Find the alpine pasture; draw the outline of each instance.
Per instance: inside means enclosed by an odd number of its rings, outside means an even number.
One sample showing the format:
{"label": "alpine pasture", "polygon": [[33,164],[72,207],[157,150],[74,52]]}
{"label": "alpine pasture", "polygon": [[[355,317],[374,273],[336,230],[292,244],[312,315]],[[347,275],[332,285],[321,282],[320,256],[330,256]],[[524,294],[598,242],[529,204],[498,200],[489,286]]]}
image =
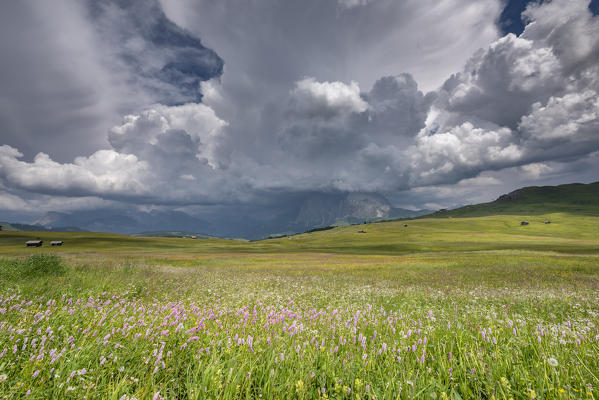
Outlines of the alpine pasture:
{"label": "alpine pasture", "polygon": [[[559,213],[551,214],[486,216],[473,218],[427,218],[344,227],[289,237],[253,242],[213,239],[142,238],[109,234],[1,231],[0,241],[0,398],[129,399],[511,399],[599,399],[599,216]],[[25,241],[39,238],[45,242],[41,248],[25,248]],[[49,247],[51,240],[64,240],[63,247]]]}

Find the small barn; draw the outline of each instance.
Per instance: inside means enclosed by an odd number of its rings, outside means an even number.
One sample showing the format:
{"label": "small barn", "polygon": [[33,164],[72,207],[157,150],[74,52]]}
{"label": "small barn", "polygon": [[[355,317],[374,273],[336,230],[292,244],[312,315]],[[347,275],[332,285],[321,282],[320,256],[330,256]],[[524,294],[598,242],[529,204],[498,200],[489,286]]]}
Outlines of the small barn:
{"label": "small barn", "polygon": [[61,246],[63,245],[63,241],[52,241],[51,244],[51,246]]}
{"label": "small barn", "polygon": [[43,243],[43,241],[41,240],[29,240],[31,241],[27,241],[26,244],[27,247],[41,247]]}
{"label": "small barn", "polygon": [[524,226],[529,225],[529,222],[525,221],[522,221],[521,224],[521,226]]}

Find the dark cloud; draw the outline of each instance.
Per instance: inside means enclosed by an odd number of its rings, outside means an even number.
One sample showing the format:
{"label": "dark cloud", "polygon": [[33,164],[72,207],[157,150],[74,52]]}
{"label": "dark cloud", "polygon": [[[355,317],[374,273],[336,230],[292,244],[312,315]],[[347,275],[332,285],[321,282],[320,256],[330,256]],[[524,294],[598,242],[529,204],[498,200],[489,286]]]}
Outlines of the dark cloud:
{"label": "dark cloud", "polygon": [[426,96],[419,90],[416,82],[410,74],[404,73],[399,75],[383,77],[376,81],[367,98],[370,106],[369,121],[371,125],[370,130],[372,135],[413,136],[423,128],[431,104],[436,97],[436,93],[430,92]]}
{"label": "dark cloud", "polygon": [[157,1],[90,1],[85,3],[68,0],[59,0],[51,3],[26,0],[17,2],[1,2],[0,9],[2,20],[0,27],[0,124],[1,143],[17,147],[30,161],[37,152],[42,151],[63,162],[70,161],[76,156],[90,154],[100,148],[110,149],[106,134],[109,128],[119,122],[124,114],[135,112],[153,103],[160,102],[171,104],[201,99],[200,82],[222,74],[223,62],[214,51],[203,46],[200,40],[176,25],[165,16]]}
{"label": "dark cloud", "polygon": [[119,96],[118,91],[110,84],[110,78],[99,65],[99,58],[89,49],[94,47],[90,27],[80,17],[81,8],[76,5],[70,6],[61,0],[53,4],[29,1],[1,2],[0,7],[0,88],[0,131],[1,143],[18,147],[30,160],[39,150],[51,153],[62,162],[81,154],[88,154],[100,148],[106,148],[106,119],[119,118],[119,112],[111,100]]}
{"label": "dark cloud", "polygon": [[89,0],[87,4],[90,16],[101,37],[109,41],[118,58],[134,71],[130,78],[137,80],[139,85],[153,93],[156,101],[167,104],[177,104],[201,100],[200,82],[220,76],[223,70],[223,60],[211,49],[206,48],[199,39],[175,24],[167,18],[157,0],[104,0],[100,1]]}
{"label": "dark cloud", "polygon": [[559,60],[549,47],[535,46],[534,42],[508,34],[491,45],[488,49],[481,51],[469,60],[464,71],[455,76],[444,84],[446,98],[443,108],[463,115],[467,118],[474,117],[514,129],[521,117],[529,112],[531,104],[536,101],[545,102],[551,94],[559,90],[565,85]]}

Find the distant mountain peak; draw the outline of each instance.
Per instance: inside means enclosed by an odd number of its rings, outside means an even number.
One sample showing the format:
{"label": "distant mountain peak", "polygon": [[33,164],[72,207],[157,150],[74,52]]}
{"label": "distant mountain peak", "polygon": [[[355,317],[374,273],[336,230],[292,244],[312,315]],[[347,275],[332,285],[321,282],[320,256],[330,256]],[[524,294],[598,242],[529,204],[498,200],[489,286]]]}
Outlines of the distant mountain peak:
{"label": "distant mountain peak", "polygon": [[392,207],[386,198],[379,194],[375,193],[352,192],[347,195],[340,205],[340,218],[354,218],[375,219],[388,217],[390,211]]}
{"label": "distant mountain peak", "polygon": [[43,226],[47,228],[50,228],[59,224],[61,220],[68,217],[68,214],[54,211],[50,211],[46,213],[40,218],[33,222],[33,225],[38,225]]}
{"label": "distant mountain peak", "polygon": [[420,215],[426,212],[393,208],[387,199],[382,195],[378,193],[360,192],[352,192],[348,193],[337,193],[333,194],[321,193],[314,193],[305,198],[300,208],[299,212],[295,221],[298,226],[306,228],[311,228],[337,224],[342,223],[357,223],[396,218],[409,217]]}

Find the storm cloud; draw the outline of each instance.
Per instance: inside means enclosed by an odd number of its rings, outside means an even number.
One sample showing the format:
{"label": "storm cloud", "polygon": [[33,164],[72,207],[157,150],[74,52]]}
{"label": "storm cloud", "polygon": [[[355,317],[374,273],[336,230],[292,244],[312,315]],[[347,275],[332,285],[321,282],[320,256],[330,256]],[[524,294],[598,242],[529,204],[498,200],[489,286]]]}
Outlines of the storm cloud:
{"label": "storm cloud", "polygon": [[[102,1],[73,6],[65,0],[53,6],[27,2],[1,7],[16,19],[44,22],[27,30],[15,23],[1,26],[3,33],[20,33],[13,41],[3,34],[1,80],[6,90],[1,98],[0,209],[34,208],[39,200],[63,197],[80,208],[104,202],[167,207],[260,203],[302,192],[379,192],[399,206],[432,208],[485,200],[522,184],[597,180],[599,144],[599,17],[593,15],[585,0],[560,0],[529,4],[522,16],[525,26],[523,33],[501,35],[496,23],[502,10],[500,1],[393,2],[389,0],[280,2],[259,0],[240,12],[237,0],[183,2]],[[31,62],[41,56],[48,60],[45,65]]]}

